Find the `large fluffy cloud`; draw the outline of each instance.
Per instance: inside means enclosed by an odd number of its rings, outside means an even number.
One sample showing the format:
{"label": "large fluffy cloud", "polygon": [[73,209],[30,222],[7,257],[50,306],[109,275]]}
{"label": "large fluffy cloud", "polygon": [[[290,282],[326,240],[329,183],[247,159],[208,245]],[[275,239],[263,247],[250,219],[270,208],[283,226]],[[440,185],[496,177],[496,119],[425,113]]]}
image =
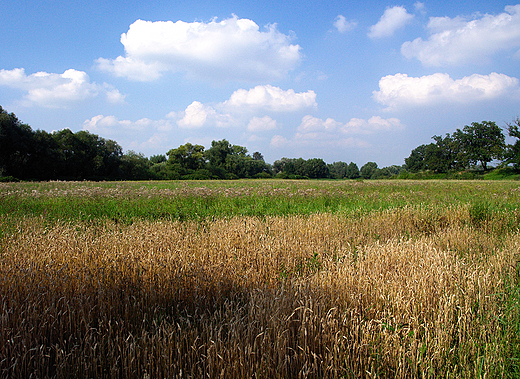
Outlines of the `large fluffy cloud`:
{"label": "large fluffy cloud", "polygon": [[126,54],[113,60],[100,58],[97,62],[99,68],[119,76],[142,81],[156,80],[166,71],[181,72],[218,81],[233,80],[265,80],[282,78],[299,63],[301,56],[299,45],[291,44],[292,37],[279,32],[276,25],[269,25],[262,31],[254,21],[233,17],[219,22],[215,19],[209,22],[195,22],[189,23],[181,21],[154,22],[138,20],[131,24],[127,33],[122,34],[121,39]]}
{"label": "large fluffy cloud", "polygon": [[430,35],[427,40],[419,38],[404,43],[401,48],[402,54],[408,58],[416,58],[427,66],[435,66],[458,65],[485,61],[493,54],[499,51],[520,48],[520,5],[505,6],[505,12],[498,15],[485,15],[469,20],[462,17],[451,18],[447,17],[438,17],[430,18],[428,25]]}
{"label": "large fluffy cloud", "polygon": [[391,109],[395,109],[405,106],[414,106],[433,105],[441,103],[472,103],[478,101],[491,100],[507,96],[517,96],[519,89],[519,79],[502,74],[494,73],[487,75],[474,74],[454,81],[448,74],[438,73],[431,75],[419,77],[411,77],[400,73],[395,75],[388,75],[379,80],[379,91],[374,91],[373,95],[375,100]]}
{"label": "large fluffy cloud", "polygon": [[62,74],[42,72],[38,72],[30,75],[26,75],[24,68],[18,68],[11,70],[0,70],[0,85],[4,85],[14,89],[22,90],[26,92],[24,98],[27,105],[34,104],[45,107],[64,107],[71,103],[84,100],[98,96],[99,93],[105,93],[107,100],[112,103],[119,103],[124,101],[124,96],[117,90],[107,84],[101,85],[91,82],[89,77],[85,72],[72,69],[67,70]]}
{"label": "large fluffy cloud", "polygon": [[371,26],[368,35],[371,38],[379,38],[392,36],[397,30],[403,28],[406,24],[412,20],[414,16],[411,14],[409,14],[405,8],[401,6],[394,6],[386,9],[384,13],[380,19],[375,25]]}

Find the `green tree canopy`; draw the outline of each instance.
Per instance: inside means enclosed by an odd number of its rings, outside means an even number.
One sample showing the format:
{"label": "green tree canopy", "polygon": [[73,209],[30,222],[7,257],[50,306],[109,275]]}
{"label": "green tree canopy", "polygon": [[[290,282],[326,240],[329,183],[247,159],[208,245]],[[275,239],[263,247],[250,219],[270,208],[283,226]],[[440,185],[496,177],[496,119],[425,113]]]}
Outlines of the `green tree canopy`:
{"label": "green tree canopy", "polygon": [[9,113],[0,106],[0,175],[8,176],[12,176],[20,178],[26,178],[30,172],[30,167],[29,163],[33,154],[34,142],[34,133],[30,126],[21,122],[14,113]]}
{"label": "green tree canopy", "polygon": [[470,126],[466,125],[462,130],[458,129],[453,134],[453,138],[459,146],[459,157],[461,161],[470,165],[475,165],[479,162],[485,171],[487,170],[487,164],[495,159],[503,159],[505,151],[505,137],[500,127],[495,122],[489,121],[484,121],[480,123],[474,121]]}
{"label": "green tree canopy", "polygon": [[371,179],[374,174],[378,168],[378,166],[376,162],[367,162],[366,164],[362,166],[360,172],[360,176],[364,179]]}
{"label": "green tree canopy", "polygon": [[352,162],[350,162],[347,168],[346,175],[347,178],[350,179],[356,179],[360,177],[360,172],[358,167],[356,163]]}
{"label": "green tree canopy", "polygon": [[167,154],[169,163],[174,164],[178,164],[182,169],[187,170],[197,170],[202,168],[205,166],[206,160],[204,154],[205,147],[198,145],[193,145],[189,143],[184,144],[175,149],[171,149]]}

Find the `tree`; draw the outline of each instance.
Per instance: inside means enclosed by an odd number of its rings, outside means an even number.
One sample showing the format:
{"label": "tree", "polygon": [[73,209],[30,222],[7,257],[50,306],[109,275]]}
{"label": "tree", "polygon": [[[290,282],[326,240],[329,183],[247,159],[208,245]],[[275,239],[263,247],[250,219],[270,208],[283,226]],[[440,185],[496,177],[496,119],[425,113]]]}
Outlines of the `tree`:
{"label": "tree", "polygon": [[168,157],[168,162],[173,165],[178,164],[184,171],[193,170],[197,170],[205,167],[206,162],[204,154],[204,147],[201,145],[193,145],[189,143],[184,144],[175,149],[172,149],[167,153]]}
{"label": "tree", "polygon": [[308,160],[301,158],[285,158],[285,157],[280,160],[275,161],[273,164],[273,169],[274,173],[281,177],[294,179],[305,178],[326,178],[330,176],[329,166],[320,158],[312,158]]}
{"label": "tree", "polygon": [[449,133],[444,137],[435,135],[431,138],[436,142],[425,145],[421,145],[413,150],[408,158],[405,158],[406,169],[411,172],[417,172],[425,170],[430,170],[444,173],[454,169],[462,168],[460,159],[464,158],[460,155],[459,142],[453,138]]}
{"label": "tree", "polygon": [[356,179],[360,177],[360,172],[358,167],[356,163],[352,162],[350,162],[347,168],[346,177],[349,179]]}
{"label": "tree", "polygon": [[87,131],[81,131],[74,133],[67,128],[52,134],[54,141],[58,148],[59,152],[55,162],[57,178],[78,180],[85,179],[96,180],[103,179],[116,178],[120,175],[119,168],[123,154],[122,149],[114,140],[107,140]]}
{"label": "tree", "polygon": [[37,130],[34,134],[33,138],[34,142],[33,154],[31,156],[31,162],[30,164],[32,171],[31,177],[38,180],[59,179],[59,161],[61,153],[60,147],[53,137],[53,135],[45,131]]}
{"label": "tree", "polygon": [[423,144],[412,150],[410,155],[407,159],[406,157],[405,160],[406,169],[411,172],[415,173],[427,169],[426,161],[425,157],[426,155],[427,145]]}
{"label": "tree", "polygon": [[124,179],[131,180],[145,180],[153,178],[153,174],[150,170],[150,163],[148,159],[141,153],[137,153],[131,150],[122,156],[121,161],[121,169]]}
{"label": "tree", "polygon": [[332,164],[328,164],[329,171],[332,178],[338,179],[342,179],[347,177],[348,164],[345,162],[340,161],[338,162],[333,162]]}
{"label": "tree", "polygon": [[337,179],[341,179],[345,178],[350,179],[355,179],[360,177],[360,172],[358,167],[356,163],[352,162],[348,163],[340,161],[328,165],[330,176]]}
{"label": "tree", "polygon": [[232,145],[226,140],[224,139],[220,141],[212,141],[211,146],[205,153],[205,157],[208,161],[209,165],[214,168],[221,167],[223,168],[225,164],[227,156],[233,153]]}
{"label": "tree", "polygon": [[445,137],[435,135],[431,138],[435,141],[435,148],[427,148],[427,164],[430,170],[433,170],[437,172],[447,172],[456,169],[460,169],[464,168],[464,160],[460,150],[460,143],[447,133]]}
{"label": "tree", "polygon": [[484,171],[487,171],[487,164],[495,159],[499,159],[503,158],[505,151],[505,138],[501,128],[494,122],[488,121],[484,121],[480,123],[474,122],[470,126],[466,125],[463,130],[457,129],[453,136],[454,139],[460,148],[459,157],[461,161],[466,162],[470,165],[476,165],[479,161]]}
{"label": "tree", "polygon": [[507,150],[505,156],[507,164],[511,164],[515,170],[520,170],[520,118],[517,116],[516,120],[509,124],[507,124],[509,136],[517,139],[513,145],[508,145]]}
{"label": "tree", "polygon": [[0,175],[16,177],[20,179],[24,179],[29,178],[30,170],[30,161],[33,148],[33,139],[34,133],[30,126],[21,122],[14,113],[7,113],[0,105]]}
{"label": "tree", "polygon": [[149,156],[151,157],[149,159],[152,164],[157,164],[162,163],[167,161],[167,159],[166,155],[162,154],[158,154],[158,155]]}
{"label": "tree", "polygon": [[372,176],[372,179],[380,179],[396,177],[399,173],[403,171],[405,169],[401,166],[393,165],[392,166],[384,167],[380,169],[376,169]]}
{"label": "tree", "polygon": [[376,171],[378,168],[378,167],[377,163],[373,162],[367,162],[366,164],[361,167],[360,174],[363,179],[368,179],[372,178],[372,176]]}
{"label": "tree", "polygon": [[327,165],[322,158],[313,158],[305,161],[303,165],[303,172],[299,175],[305,176],[309,178],[326,178],[330,176],[329,169]]}
{"label": "tree", "polygon": [[253,155],[253,159],[259,161],[264,161],[264,159],[263,155],[259,152],[254,152]]}

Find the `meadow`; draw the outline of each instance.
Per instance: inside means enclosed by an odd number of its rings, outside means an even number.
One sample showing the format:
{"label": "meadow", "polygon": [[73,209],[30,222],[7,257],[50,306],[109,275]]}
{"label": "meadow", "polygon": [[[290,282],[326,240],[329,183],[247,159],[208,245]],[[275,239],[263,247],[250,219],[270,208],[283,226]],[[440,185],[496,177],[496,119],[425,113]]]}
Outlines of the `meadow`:
{"label": "meadow", "polygon": [[243,180],[237,181],[82,182],[0,183],[0,377],[13,378],[514,378],[520,377],[520,181],[315,181]]}

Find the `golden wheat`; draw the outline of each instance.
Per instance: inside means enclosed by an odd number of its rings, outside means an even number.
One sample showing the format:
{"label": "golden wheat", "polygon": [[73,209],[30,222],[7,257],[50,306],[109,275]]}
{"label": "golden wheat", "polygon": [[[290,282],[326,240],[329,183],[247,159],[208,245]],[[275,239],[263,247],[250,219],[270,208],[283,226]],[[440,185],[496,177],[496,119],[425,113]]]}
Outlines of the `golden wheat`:
{"label": "golden wheat", "polygon": [[472,225],[467,207],[461,206],[442,210],[412,207],[368,214],[360,218],[326,214],[280,217],[238,217],[197,222],[140,221],[128,226],[109,221],[47,224],[43,218],[22,218],[1,246],[0,275],[0,377],[203,378],[288,378],[393,377],[400,378],[501,376],[506,365],[503,347],[497,338],[511,314],[504,309],[503,296],[513,284],[520,255],[519,231],[496,232],[496,226]]}

